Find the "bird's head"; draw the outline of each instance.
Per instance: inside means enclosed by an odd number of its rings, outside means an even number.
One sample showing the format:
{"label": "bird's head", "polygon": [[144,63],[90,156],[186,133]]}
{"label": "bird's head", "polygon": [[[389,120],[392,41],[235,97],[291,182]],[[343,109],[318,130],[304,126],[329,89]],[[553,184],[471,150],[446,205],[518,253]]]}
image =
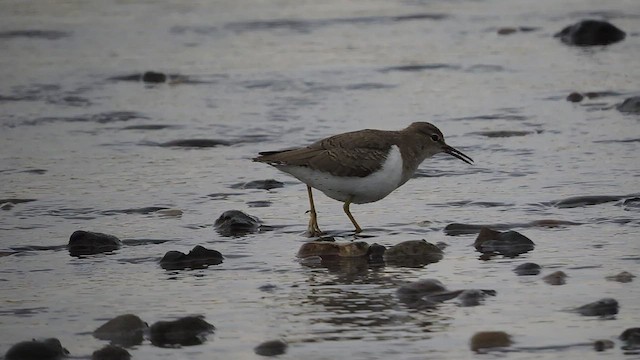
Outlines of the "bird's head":
{"label": "bird's head", "polygon": [[473,164],[473,160],[468,156],[453,147],[446,144],[442,132],[433,124],[426,122],[414,122],[404,130],[415,134],[420,137],[420,141],[423,151],[427,157],[443,152],[455,157],[469,164]]}

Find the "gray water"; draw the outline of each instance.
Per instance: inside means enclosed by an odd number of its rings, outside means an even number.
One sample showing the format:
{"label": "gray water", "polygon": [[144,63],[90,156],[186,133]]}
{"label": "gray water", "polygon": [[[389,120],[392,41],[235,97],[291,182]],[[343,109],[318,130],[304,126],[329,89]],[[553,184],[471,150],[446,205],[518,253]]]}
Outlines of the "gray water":
{"label": "gray water", "polygon": [[[37,337],[57,337],[75,357],[86,357],[105,344],[90,333],[111,317],[133,312],[150,324],[197,313],[217,327],[203,345],[175,349],[157,348],[146,342],[129,350],[136,359],[254,359],[253,347],[265,340],[282,339],[290,344],[284,359],[426,359],[506,358],[513,359],[602,358],[589,346],[566,346],[601,339],[614,340],[617,346],[603,354],[620,358],[638,357],[624,354],[617,336],[626,328],[640,326],[640,280],[621,284],[604,278],[624,270],[640,275],[640,209],[622,203],[639,192],[639,116],[619,113],[613,106],[640,91],[639,5],[634,1],[356,1],[210,1],[121,2],[3,1],[0,7],[0,198],[9,200],[0,211],[0,309],[0,354],[15,343]],[[422,267],[308,266],[296,260],[296,251],[305,241],[308,204],[304,185],[271,167],[250,161],[258,152],[299,146],[333,134],[365,128],[401,129],[415,120],[436,123],[450,143],[476,160],[472,167],[444,154],[425,161],[415,178],[380,202],[352,207],[367,242],[391,246],[407,239],[448,243],[443,261]],[[534,240],[535,250],[517,257],[482,260],[472,245],[476,235],[447,236],[443,230],[450,223],[504,224]],[[438,279],[450,288],[496,289],[497,294],[478,307],[462,307],[452,300],[429,310],[413,310],[399,302],[394,292],[402,284],[424,278]],[[578,48],[563,45],[552,35],[565,26],[585,18],[607,19],[629,34],[623,42],[606,47]],[[130,241],[115,253],[72,258],[64,246],[75,229],[108,233]],[[187,251],[197,244],[223,252],[225,263],[200,270],[165,271],[157,262],[169,250]],[[213,229],[215,218],[228,209],[239,209],[262,219],[273,230],[226,238]],[[342,242],[355,239],[340,204],[316,192],[320,226]],[[514,336],[514,352],[479,355],[469,351],[469,339],[476,331],[503,330]],[[565,310],[609,296],[620,302],[620,314],[609,318],[585,317]],[[113,79],[150,70],[182,75],[184,81],[154,85]],[[554,206],[553,201],[584,195],[622,195],[619,201],[569,208]],[[229,146],[191,149],[157,146],[180,138],[225,140]],[[238,189],[236,184],[273,178],[286,184],[274,190]],[[519,277],[511,270],[523,262],[536,262],[544,268],[539,276]],[[559,269],[568,274],[567,285],[551,286],[540,278]],[[570,92],[601,92],[602,96],[574,104],[564,100]],[[522,225],[545,218],[581,224],[551,228]],[[499,27],[528,26],[534,30],[498,36]],[[523,131],[520,136],[490,137],[486,131]],[[141,209],[157,206],[177,210],[168,215]],[[277,286],[268,292],[258,289],[267,283]]]}

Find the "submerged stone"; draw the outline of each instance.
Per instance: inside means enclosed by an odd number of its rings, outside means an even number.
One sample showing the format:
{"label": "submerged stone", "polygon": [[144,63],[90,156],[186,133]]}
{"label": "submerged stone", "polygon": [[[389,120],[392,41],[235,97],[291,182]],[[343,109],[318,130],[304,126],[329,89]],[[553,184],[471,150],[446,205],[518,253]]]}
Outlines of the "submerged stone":
{"label": "submerged stone", "polygon": [[613,341],[604,339],[605,340],[598,340],[594,341],[593,346],[594,344],[594,350],[600,352],[605,350],[614,348],[614,344],[615,345]]}
{"label": "submerged stone", "polygon": [[120,248],[122,244],[121,240],[114,236],[102,233],[77,230],[71,236],[68,244],[68,248],[70,255],[74,256],[95,254],[114,251]]}
{"label": "submerged stone", "polygon": [[230,186],[231,188],[238,189],[256,189],[269,190],[283,187],[284,183],[281,182],[274,179],[267,179],[263,180],[255,180],[247,182],[241,183],[237,183]]}
{"label": "submerged stone", "polygon": [[159,321],[153,324],[150,328],[150,339],[153,345],[161,347],[169,347],[177,345],[185,346],[198,345],[204,342],[207,334],[212,333],[216,328],[207,322],[200,316],[189,316],[172,321]]}
{"label": "submerged stone", "polygon": [[280,355],[285,353],[288,346],[287,343],[281,340],[270,340],[272,341],[267,341],[260,344],[254,348],[254,352],[259,355],[264,356],[275,356]]}
{"label": "submerged stone", "polygon": [[142,344],[144,331],[148,328],[148,325],[136,315],[132,314],[125,314],[116,317],[108,321],[93,332],[93,337],[103,340],[108,340],[112,343],[128,347]]}
{"label": "submerged stone", "polygon": [[215,221],[214,226],[219,233],[224,236],[239,236],[258,231],[261,225],[261,221],[256,217],[247,214],[238,210],[227,210]]}
{"label": "submerged stone", "polygon": [[626,37],[626,33],[610,23],[605,21],[593,20],[583,20],[575,24],[566,27],[553,36],[555,37],[559,37],[562,42],[568,45],[583,46],[609,45],[621,41]]}
{"label": "submerged stone", "polygon": [[130,360],[131,356],[128,351],[118,346],[111,345],[107,345],[102,348],[93,352],[91,360]]}
{"label": "submerged stone", "polygon": [[615,299],[611,298],[603,298],[603,299],[579,307],[574,310],[582,315],[587,316],[608,316],[617,314],[619,310],[619,304]]}
{"label": "submerged stone", "polygon": [[152,71],[147,71],[142,74],[142,81],[146,83],[163,83],[167,81],[168,77],[166,74],[158,72]]}
{"label": "submerged stone", "polygon": [[400,287],[396,292],[399,300],[409,307],[414,308],[429,308],[439,303],[449,300],[457,298],[461,306],[474,306],[479,305],[486,296],[495,296],[496,292],[492,290],[469,289],[465,290],[448,290],[439,280],[433,279],[424,279],[406,284]]}
{"label": "submerged stone", "polygon": [[383,257],[386,263],[391,265],[415,267],[423,266],[430,263],[434,263],[440,261],[443,257],[443,251],[437,246],[424,240],[408,240],[392,246],[385,251]]}
{"label": "submerged stone", "polygon": [[581,94],[576,92],[572,92],[567,96],[566,100],[570,102],[579,102],[583,100],[584,98],[585,97]]}
{"label": "submerged stone", "polygon": [[168,270],[179,270],[189,268],[205,268],[211,265],[217,265],[222,263],[224,259],[223,255],[219,252],[215,250],[205,248],[199,245],[197,245],[187,254],[177,251],[170,251],[166,253],[160,261],[161,267]]}
{"label": "submerged stone", "polygon": [[487,228],[482,228],[474,243],[476,250],[485,254],[500,254],[509,257],[513,257],[530,251],[534,249],[535,245],[529,238],[515,231],[500,232]]}
{"label": "submerged stone", "polygon": [[227,146],[231,144],[228,141],[215,139],[182,139],[170,141],[160,144],[160,146],[165,147],[171,147],[194,148],[208,148],[220,146]]}
{"label": "submerged stone", "polygon": [[617,110],[621,112],[626,113],[640,114],[640,96],[636,96],[629,98],[625,99],[621,104],[616,105]]}
{"label": "submerged stone", "polygon": [[480,350],[493,348],[506,347],[510,346],[512,343],[511,336],[503,331],[482,331],[474,334],[470,340],[470,347],[472,351],[479,352]]}
{"label": "submerged stone", "polygon": [[636,276],[626,271],[623,271],[615,275],[610,276],[606,276],[606,279],[610,281],[615,281],[623,283],[628,283],[632,281],[635,276],[636,278]]}
{"label": "submerged stone", "polygon": [[55,360],[63,358],[67,356],[70,352],[65,348],[64,348],[59,340],[55,338],[47,338],[49,339],[27,341],[21,342],[14,345],[9,349],[5,355],[5,360]]}
{"label": "submerged stone", "polygon": [[543,281],[551,285],[564,285],[566,282],[567,275],[562,271],[557,271],[543,277]]}
{"label": "submerged stone", "polygon": [[640,349],[640,327],[635,327],[633,328],[629,328],[624,331],[618,338],[627,344],[622,349],[633,350]]}
{"label": "submerged stone", "polygon": [[518,265],[514,270],[514,272],[520,276],[528,276],[537,275],[539,274],[541,270],[541,266],[537,264],[529,262]]}
{"label": "submerged stone", "polygon": [[592,205],[596,205],[620,200],[624,198],[624,196],[612,195],[588,195],[584,196],[577,196],[564,199],[552,202],[553,205],[559,208],[571,208],[588,206]]}
{"label": "submerged stone", "polygon": [[342,258],[365,257],[369,254],[369,245],[365,242],[361,241],[355,242],[341,243],[322,241],[311,241],[303,244],[300,248],[297,255],[300,258],[305,258],[318,256],[324,260],[329,260],[337,258]]}

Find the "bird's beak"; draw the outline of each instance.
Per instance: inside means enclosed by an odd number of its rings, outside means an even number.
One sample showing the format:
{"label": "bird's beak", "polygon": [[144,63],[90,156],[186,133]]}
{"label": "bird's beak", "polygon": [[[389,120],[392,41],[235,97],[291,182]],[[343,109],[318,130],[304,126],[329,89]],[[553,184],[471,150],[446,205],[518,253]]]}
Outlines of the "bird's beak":
{"label": "bird's beak", "polygon": [[466,155],[460,151],[448,145],[444,144],[443,144],[442,148],[443,152],[444,152],[461,160],[469,164],[473,164],[473,159]]}

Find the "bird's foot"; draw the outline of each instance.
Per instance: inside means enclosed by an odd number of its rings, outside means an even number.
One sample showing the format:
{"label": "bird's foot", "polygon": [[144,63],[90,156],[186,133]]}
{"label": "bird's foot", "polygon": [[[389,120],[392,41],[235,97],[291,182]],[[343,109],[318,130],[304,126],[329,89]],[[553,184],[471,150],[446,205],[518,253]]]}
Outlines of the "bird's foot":
{"label": "bird's foot", "polygon": [[315,213],[312,212],[307,231],[307,236],[310,237],[319,237],[325,234],[319,229],[319,228],[315,214]]}

